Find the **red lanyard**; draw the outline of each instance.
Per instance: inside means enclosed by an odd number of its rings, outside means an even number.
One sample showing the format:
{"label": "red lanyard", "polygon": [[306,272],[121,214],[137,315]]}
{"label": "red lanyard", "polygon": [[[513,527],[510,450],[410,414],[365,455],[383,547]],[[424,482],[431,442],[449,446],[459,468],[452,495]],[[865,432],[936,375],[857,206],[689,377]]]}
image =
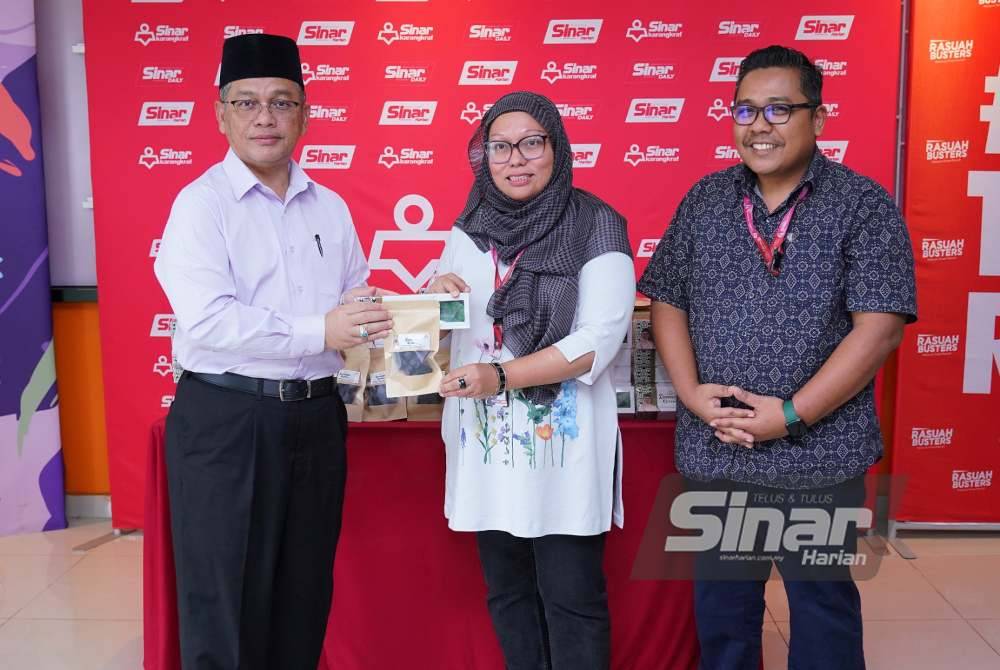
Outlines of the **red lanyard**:
{"label": "red lanyard", "polygon": [[780,264],[783,253],[782,246],[797,205],[808,195],[809,186],[805,185],[802,189],[795,201],[781,220],[770,246],[766,243],[756,228],[753,221],[753,206],[749,196],[744,194],[743,203],[744,214],[749,232],[762,256],[766,268],[771,275],[777,277],[780,273]]}
{"label": "red lanyard", "polygon": [[[494,292],[503,287],[508,281],[513,273],[517,264],[524,252],[524,248],[517,254],[505,274],[501,277],[500,272],[498,254],[495,247],[491,247],[491,254],[495,268],[494,285]],[[495,355],[499,355],[502,347],[503,339],[503,330],[502,319],[496,317],[493,324],[494,350]]]}

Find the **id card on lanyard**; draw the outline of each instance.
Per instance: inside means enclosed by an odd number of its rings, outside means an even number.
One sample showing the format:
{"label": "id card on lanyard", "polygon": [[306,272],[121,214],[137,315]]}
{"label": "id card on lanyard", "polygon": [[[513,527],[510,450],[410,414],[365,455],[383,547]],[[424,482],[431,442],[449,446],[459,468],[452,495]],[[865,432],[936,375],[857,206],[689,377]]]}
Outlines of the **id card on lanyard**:
{"label": "id card on lanyard", "polygon": [[770,244],[766,243],[754,224],[753,205],[749,195],[743,195],[743,210],[748,230],[762,257],[765,267],[771,275],[775,277],[779,276],[782,257],[784,253],[782,247],[787,235],[789,226],[797,205],[809,195],[810,187],[807,183],[801,190],[795,201],[783,217]]}

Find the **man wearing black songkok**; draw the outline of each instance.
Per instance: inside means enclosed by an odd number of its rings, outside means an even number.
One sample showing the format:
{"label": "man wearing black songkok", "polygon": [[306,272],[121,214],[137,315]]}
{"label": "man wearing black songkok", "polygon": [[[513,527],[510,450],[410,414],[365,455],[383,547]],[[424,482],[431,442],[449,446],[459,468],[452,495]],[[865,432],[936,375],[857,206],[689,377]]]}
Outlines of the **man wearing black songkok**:
{"label": "man wearing black songkok", "polygon": [[312,181],[290,157],[309,120],[296,42],[286,37],[258,34],[233,37],[224,43],[215,120],[231,146],[225,158],[183,189],[174,202],[154,269],[178,320],[172,347],[184,371],[166,423],[166,456],[176,571],[181,655],[184,669],[316,669],[332,596],[332,568],[340,526],[346,471],[346,413],[334,379],[343,364],[339,352],[390,328],[386,311],[348,298],[376,293],[364,285],[369,271],[346,205],[337,194]]}

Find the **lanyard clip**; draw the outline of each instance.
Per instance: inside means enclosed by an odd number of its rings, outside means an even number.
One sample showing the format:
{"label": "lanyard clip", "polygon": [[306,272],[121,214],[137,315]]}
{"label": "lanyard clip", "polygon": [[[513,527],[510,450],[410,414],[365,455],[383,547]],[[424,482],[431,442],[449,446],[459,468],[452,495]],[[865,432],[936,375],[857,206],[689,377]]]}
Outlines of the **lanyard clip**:
{"label": "lanyard clip", "polygon": [[768,268],[769,272],[774,276],[778,276],[780,274],[782,262],[784,254],[783,245],[776,248],[773,252],[771,262]]}

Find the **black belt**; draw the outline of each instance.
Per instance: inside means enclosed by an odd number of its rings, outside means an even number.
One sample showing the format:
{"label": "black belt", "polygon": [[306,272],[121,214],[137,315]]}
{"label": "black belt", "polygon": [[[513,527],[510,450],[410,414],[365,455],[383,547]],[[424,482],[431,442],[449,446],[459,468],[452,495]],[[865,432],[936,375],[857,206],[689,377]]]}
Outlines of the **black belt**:
{"label": "black belt", "polygon": [[313,380],[274,380],[249,377],[232,373],[216,374],[201,373],[187,371],[183,373],[206,383],[220,387],[255,395],[278,398],[283,402],[296,401],[330,395],[335,393],[337,388],[335,377],[329,377]]}

